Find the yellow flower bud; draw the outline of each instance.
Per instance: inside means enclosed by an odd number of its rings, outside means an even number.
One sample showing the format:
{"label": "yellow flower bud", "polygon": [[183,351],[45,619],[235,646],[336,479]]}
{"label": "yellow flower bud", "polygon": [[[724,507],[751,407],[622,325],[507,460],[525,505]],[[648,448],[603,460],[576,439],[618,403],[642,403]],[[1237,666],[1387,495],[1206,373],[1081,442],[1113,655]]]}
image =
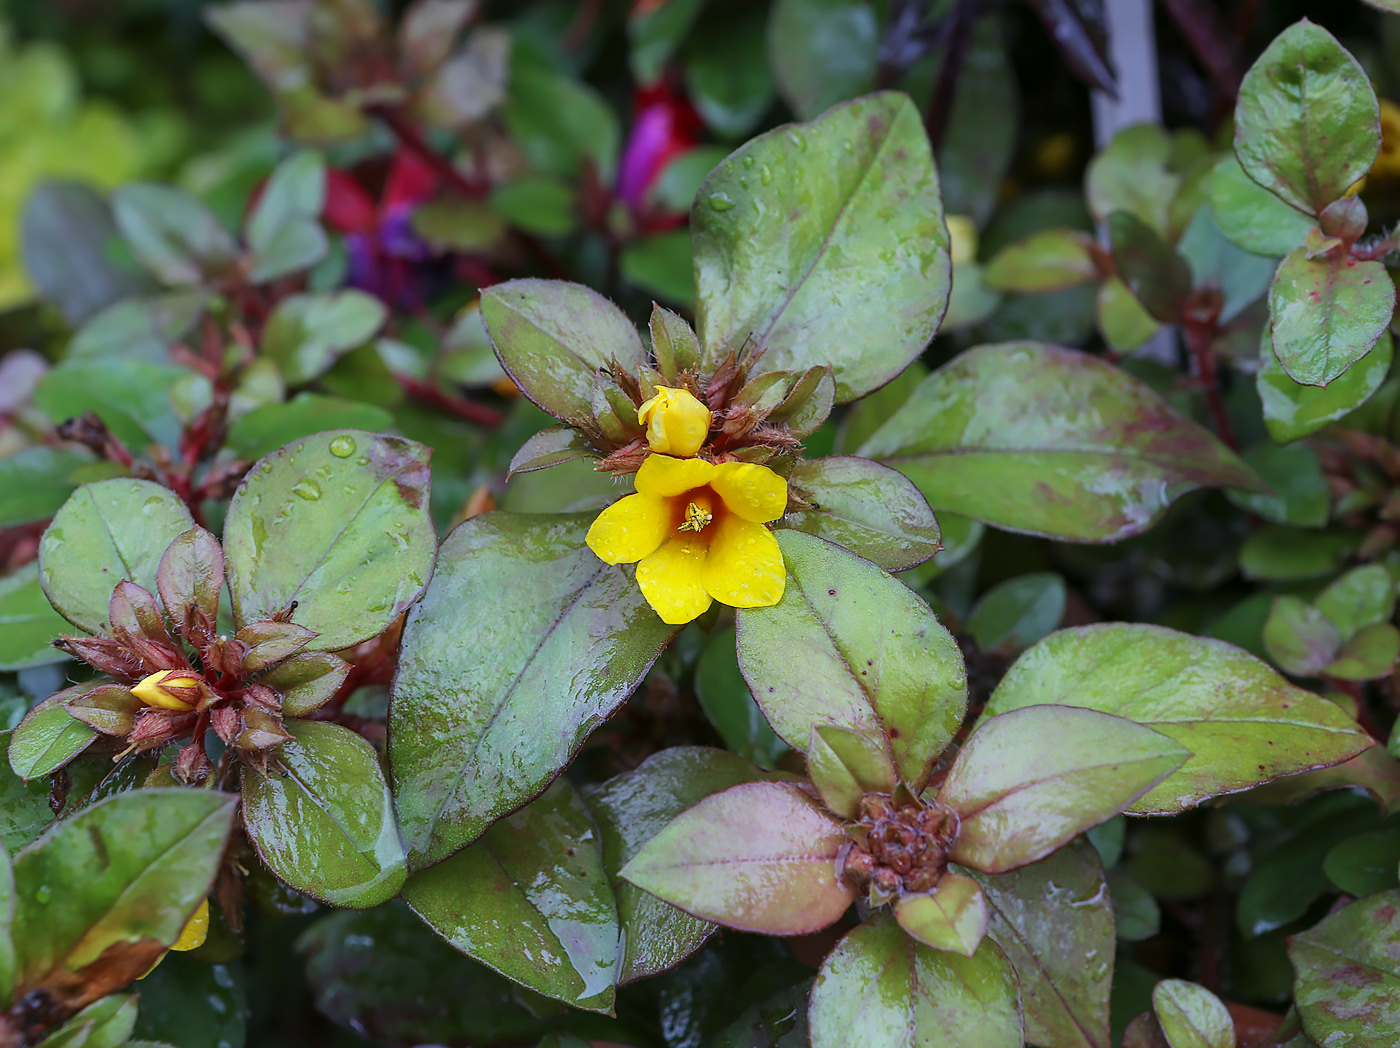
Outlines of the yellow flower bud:
{"label": "yellow flower bud", "polygon": [[657,386],[657,393],[637,409],[638,422],[646,426],[648,443],[651,451],[677,457],[690,457],[695,455],[704,443],[711,425],[712,413],[699,399],[686,390]]}
{"label": "yellow flower bud", "polygon": [[969,216],[959,215],[947,215],[946,222],[950,238],[950,256],[954,265],[960,265],[975,261],[978,248],[978,232],[975,224]]}
{"label": "yellow flower bud", "polygon": [[[1384,179],[1400,176],[1400,107],[1387,99],[1379,99],[1380,114],[1381,144],[1379,153],[1370,171],[1372,175]],[[1350,191],[1345,195],[1355,195]]]}
{"label": "yellow flower bud", "polygon": [[184,952],[198,948],[206,941],[210,922],[210,910],[207,896],[183,928],[179,937],[171,947],[172,950]]}
{"label": "yellow flower bud", "polygon": [[162,670],[147,676],[130,689],[131,693],[147,705],[177,712],[189,712],[195,708],[207,687],[201,677],[188,671]]}

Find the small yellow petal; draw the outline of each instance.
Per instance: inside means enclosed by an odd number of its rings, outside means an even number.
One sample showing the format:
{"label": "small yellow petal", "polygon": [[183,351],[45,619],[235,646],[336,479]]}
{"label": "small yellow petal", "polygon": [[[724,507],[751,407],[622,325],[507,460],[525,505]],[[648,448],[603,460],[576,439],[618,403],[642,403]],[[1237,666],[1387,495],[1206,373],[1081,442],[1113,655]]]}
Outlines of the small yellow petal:
{"label": "small yellow petal", "polygon": [[712,411],[688,390],[662,386],[658,386],[656,394],[639,406],[637,412],[638,422],[647,426],[647,438],[650,449],[655,452],[687,458],[696,454],[707,438],[712,420]]}
{"label": "small yellow petal", "polygon": [[717,523],[702,574],[702,582],[709,594],[722,603],[741,608],[770,606],[779,602],[785,590],[786,574],[780,547],[771,532],[760,524],[730,516]]}
{"label": "small yellow petal", "polygon": [[710,486],[721,498],[730,511],[748,522],[763,523],[777,520],[785,511],[787,503],[787,481],[768,467],[759,464],[731,462],[717,465]]}
{"label": "small yellow petal", "polygon": [[207,938],[210,920],[210,910],[207,896],[201,903],[185,926],[176,942],[171,946],[171,950],[182,951],[190,951],[204,944]]}
{"label": "small yellow petal", "polygon": [[599,558],[610,564],[636,562],[656,550],[671,533],[672,506],[665,500],[641,494],[625,496],[602,511],[592,524],[586,536],[586,542]]}
{"label": "small yellow petal", "polygon": [[662,498],[673,497],[706,484],[715,476],[716,466],[706,460],[693,458],[676,458],[652,453],[643,463],[635,477],[636,490],[642,494]]}
{"label": "small yellow petal", "polygon": [[185,690],[196,687],[201,678],[197,678],[192,674],[166,670],[161,670],[147,676],[130,689],[130,693],[149,706],[162,708],[178,712],[187,712],[194,709],[194,705],[169,690],[169,686],[180,687]]}
{"label": "small yellow petal", "polygon": [[702,573],[706,560],[706,543],[697,536],[677,534],[638,564],[637,582],[649,604],[666,624],[685,624],[704,613],[711,605],[712,599],[702,582]]}

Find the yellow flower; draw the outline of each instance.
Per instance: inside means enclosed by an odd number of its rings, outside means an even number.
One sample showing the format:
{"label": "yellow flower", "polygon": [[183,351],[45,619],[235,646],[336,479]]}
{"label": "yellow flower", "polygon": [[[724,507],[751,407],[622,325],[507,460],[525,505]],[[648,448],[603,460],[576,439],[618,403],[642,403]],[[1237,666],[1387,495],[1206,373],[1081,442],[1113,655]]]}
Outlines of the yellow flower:
{"label": "yellow flower", "polygon": [[703,444],[710,429],[712,413],[702,402],[687,390],[661,386],[656,386],[657,393],[637,408],[638,423],[647,426],[647,438],[650,449],[658,453],[683,457],[694,456]]}
{"label": "yellow flower", "polygon": [[977,228],[971,217],[962,215],[947,215],[946,222],[950,238],[950,257],[954,265],[962,265],[976,260],[978,247],[978,235]]}
{"label": "yellow flower", "polygon": [[785,590],[785,570],[778,542],[764,524],[782,517],[787,501],[787,481],[763,465],[733,462],[714,464],[702,459],[650,455],[635,476],[636,494],[620,499],[601,513],[589,530],[586,543],[604,561],[611,564],[639,562],[636,575],[644,597],[666,624],[684,624],[706,611],[714,600],[739,608],[775,605]]}
{"label": "yellow flower", "polygon": [[[207,938],[210,920],[210,910],[207,896],[201,902],[191,918],[187,921],[175,943],[168,949],[183,952],[193,950],[204,944]],[[153,971],[165,957],[164,952],[149,969],[138,978],[143,979]]]}
{"label": "yellow flower", "polygon": [[1382,140],[1379,154],[1371,169],[1373,175],[1383,178],[1400,176],[1400,106],[1386,99],[1380,99],[1380,124]]}
{"label": "yellow flower", "polygon": [[131,693],[149,706],[158,707],[178,712],[187,712],[193,710],[203,695],[205,684],[202,678],[188,671],[162,670],[147,676],[130,689]]}

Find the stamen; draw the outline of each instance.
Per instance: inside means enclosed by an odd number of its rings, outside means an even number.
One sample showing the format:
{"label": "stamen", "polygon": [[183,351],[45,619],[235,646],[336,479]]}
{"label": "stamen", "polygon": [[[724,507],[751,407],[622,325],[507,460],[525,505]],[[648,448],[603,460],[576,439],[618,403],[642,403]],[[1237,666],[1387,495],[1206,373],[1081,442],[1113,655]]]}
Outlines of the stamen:
{"label": "stamen", "polygon": [[678,531],[693,531],[698,533],[713,520],[713,514],[693,501],[686,506],[685,521],[678,527]]}

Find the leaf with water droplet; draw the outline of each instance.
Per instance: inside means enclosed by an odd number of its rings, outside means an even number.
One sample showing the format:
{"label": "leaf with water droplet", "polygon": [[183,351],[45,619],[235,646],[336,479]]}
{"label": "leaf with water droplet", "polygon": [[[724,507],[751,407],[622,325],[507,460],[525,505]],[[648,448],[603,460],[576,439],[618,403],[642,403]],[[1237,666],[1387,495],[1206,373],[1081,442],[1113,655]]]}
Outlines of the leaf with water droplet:
{"label": "leaf with water droplet", "polygon": [[[295,622],[321,634],[310,643],[315,650],[337,650],[379,634],[419,596],[434,560],[435,534],[427,513],[430,449],[410,441],[353,430],[324,433],[274,453],[246,475],[230,505],[225,525],[225,554],[235,619],[239,625],[271,618],[296,600]],[[357,450],[366,451],[367,463],[336,454],[337,441],[352,440]]]}

